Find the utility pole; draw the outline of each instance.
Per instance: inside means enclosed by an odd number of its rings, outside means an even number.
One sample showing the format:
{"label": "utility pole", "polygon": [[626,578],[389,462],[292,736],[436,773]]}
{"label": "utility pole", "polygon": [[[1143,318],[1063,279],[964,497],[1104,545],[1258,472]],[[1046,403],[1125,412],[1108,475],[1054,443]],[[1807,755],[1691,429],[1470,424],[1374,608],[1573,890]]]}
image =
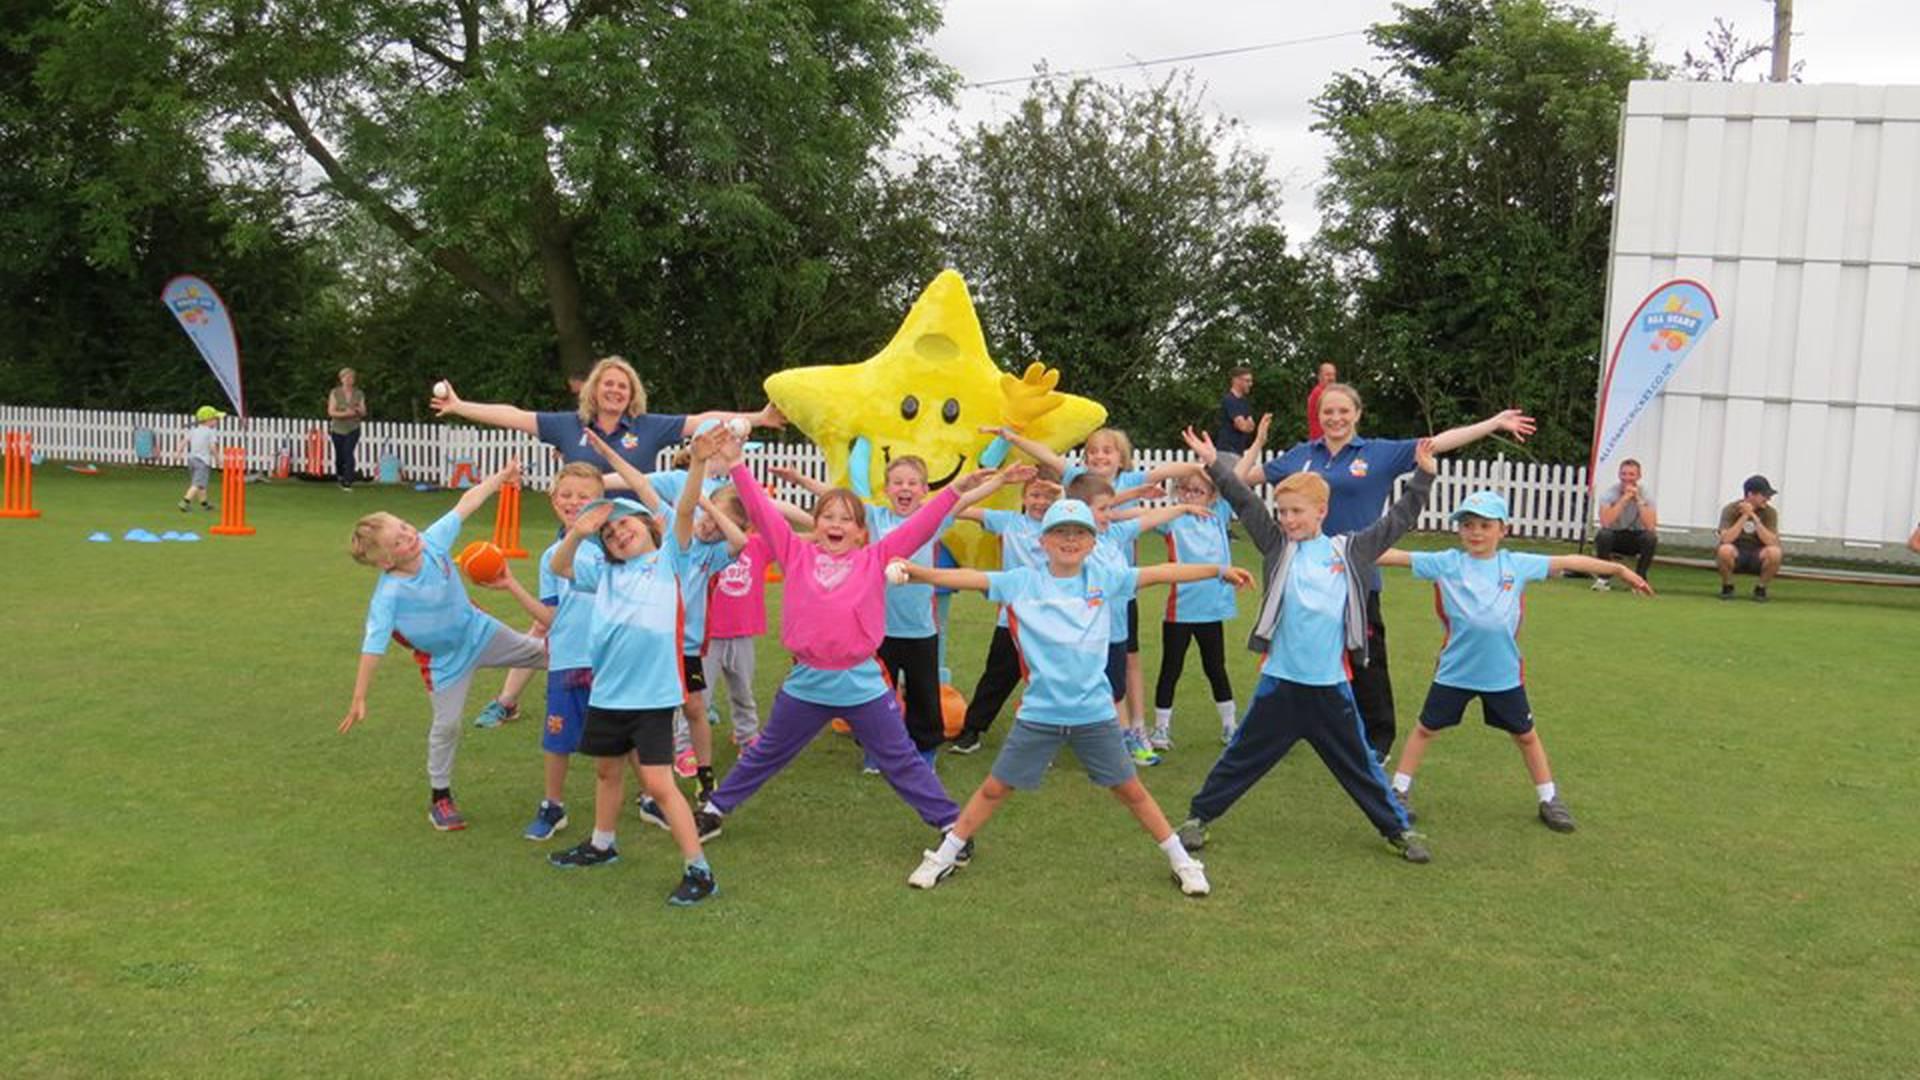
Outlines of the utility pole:
{"label": "utility pole", "polygon": [[1788,82],[1791,74],[1790,46],[1793,0],[1774,0],[1774,27],[1772,43],[1772,59],[1771,82]]}

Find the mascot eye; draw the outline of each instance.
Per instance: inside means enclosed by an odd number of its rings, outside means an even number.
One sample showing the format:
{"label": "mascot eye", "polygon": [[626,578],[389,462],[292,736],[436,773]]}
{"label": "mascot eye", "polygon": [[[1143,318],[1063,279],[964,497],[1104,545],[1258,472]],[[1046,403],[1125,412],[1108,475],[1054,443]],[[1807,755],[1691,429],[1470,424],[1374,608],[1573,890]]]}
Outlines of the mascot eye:
{"label": "mascot eye", "polygon": [[957,421],[960,411],[959,403],[955,399],[949,398],[944,403],[942,407],[942,417],[946,423],[951,424]]}
{"label": "mascot eye", "polygon": [[906,420],[911,420],[915,418],[919,410],[919,403],[916,396],[908,395],[901,402],[900,410],[902,418]]}

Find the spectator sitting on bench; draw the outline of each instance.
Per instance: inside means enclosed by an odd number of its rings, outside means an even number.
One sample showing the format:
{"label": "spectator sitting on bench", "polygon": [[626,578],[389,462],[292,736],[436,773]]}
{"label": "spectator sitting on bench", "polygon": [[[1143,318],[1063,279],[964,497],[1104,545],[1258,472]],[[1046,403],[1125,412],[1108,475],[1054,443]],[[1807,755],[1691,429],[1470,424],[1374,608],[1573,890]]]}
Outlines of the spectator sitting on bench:
{"label": "spectator sitting on bench", "polygon": [[[1628,459],[1619,464],[1618,482],[1601,493],[1598,502],[1599,529],[1595,543],[1597,558],[1610,561],[1617,555],[1636,555],[1636,573],[1643,578],[1647,577],[1658,546],[1656,508],[1652,493],[1641,482],[1642,468],[1638,460]],[[1611,579],[1597,576],[1592,587],[1596,592],[1610,589]]]}
{"label": "spectator sitting on bench", "polygon": [[1743,497],[1723,508],[1719,521],[1719,542],[1716,560],[1721,579],[1720,599],[1729,600],[1734,597],[1733,574],[1738,573],[1758,574],[1760,580],[1753,590],[1753,600],[1762,602],[1768,601],[1767,588],[1781,565],[1782,553],[1778,533],[1777,510],[1770,505],[1771,498],[1777,493],[1763,475],[1748,477],[1743,486]]}

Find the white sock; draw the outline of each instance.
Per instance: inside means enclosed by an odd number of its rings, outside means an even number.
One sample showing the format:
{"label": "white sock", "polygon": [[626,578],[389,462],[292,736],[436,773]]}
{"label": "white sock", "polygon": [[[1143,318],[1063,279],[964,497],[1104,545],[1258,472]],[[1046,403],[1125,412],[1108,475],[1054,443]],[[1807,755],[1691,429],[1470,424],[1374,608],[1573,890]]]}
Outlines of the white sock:
{"label": "white sock", "polygon": [[944,835],[941,843],[935,854],[938,861],[949,865],[955,862],[965,846],[966,841],[956,836],[952,830],[948,830]]}
{"label": "white sock", "polygon": [[1404,772],[1395,772],[1392,778],[1392,786],[1395,792],[1403,794],[1409,793],[1414,778],[1409,774]]}
{"label": "white sock", "polygon": [[1225,701],[1215,702],[1222,726],[1233,726],[1237,724],[1237,709],[1234,701],[1230,699]]}
{"label": "white sock", "polygon": [[603,831],[595,828],[592,833],[591,842],[593,846],[602,850],[612,850],[615,846],[616,833],[612,831]]}
{"label": "white sock", "polygon": [[1556,797],[1557,791],[1555,783],[1551,781],[1535,785],[1539,801],[1544,802],[1550,801]]}
{"label": "white sock", "polygon": [[1166,838],[1158,843],[1159,848],[1166,854],[1172,867],[1177,868],[1194,861],[1192,856],[1185,848],[1176,832],[1171,834]]}
{"label": "white sock", "polygon": [[1164,708],[1156,707],[1154,711],[1156,727],[1163,729],[1169,728],[1171,719],[1172,711],[1172,707]]}

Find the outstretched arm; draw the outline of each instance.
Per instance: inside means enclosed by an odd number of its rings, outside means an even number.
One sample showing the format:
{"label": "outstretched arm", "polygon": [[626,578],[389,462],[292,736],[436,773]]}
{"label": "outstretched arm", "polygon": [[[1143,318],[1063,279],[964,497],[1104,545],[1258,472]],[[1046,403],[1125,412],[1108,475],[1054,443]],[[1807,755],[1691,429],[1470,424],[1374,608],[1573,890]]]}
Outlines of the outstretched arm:
{"label": "outstretched arm", "polygon": [[947,589],[960,589],[984,592],[988,590],[990,583],[985,572],[968,569],[927,567],[912,563],[903,558],[894,558],[887,567],[890,580],[897,578]]}
{"label": "outstretched arm", "polygon": [[1367,528],[1353,534],[1349,541],[1349,551],[1354,559],[1377,562],[1379,555],[1390,547],[1413,526],[1426,504],[1437,470],[1437,461],[1431,440],[1418,440],[1415,451],[1417,468],[1401,497],[1390,506],[1386,514]]}
{"label": "outstretched arm", "polygon": [[521,464],[515,459],[508,462],[505,466],[465,492],[457,502],[453,510],[464,521],[480,508],[507,483],[518,483],[521,475]]}
{"label": "outstretched arm", "polygon": [[1248,531],[1248,537],[1264,555],[1271,555],[1285,545],[1285,538],[1268,509],[1237,472],[1238,460],[1232,454],[1219,455],[1208,433],[1196,433],[1190,426],[1183,431],[1183,439],[1206,469],[1222,496],[1232,506],[1235,516]]}
{"label": "outstretched arm", "polygon": [[1248,588],[1254,584],[1253,575],[1244,569],[1229,565],[1193,563],[1162,563],[1139,569],[1138,586],[1143,587],[1160,584],[1203,581],[1218,578],[1238,589]]}
{"label": "outstretched arm", "polygon": [[785,418],[776,407],[769,403],[756,412],[739,412],[719,410],[711,410],[686,416],[681,433],[682,437],[690,436],[706,421],[713,420],[725,425],[736,419],[745,421],[749,428],[783,428],[786,422]]}
{"label": "outstretched arm", "polygon": [[621,456],[594,431],[589,428],[584,432],[588,442],[608,463],[613,471],[605,479],[605,487],[610,490],[627,489],[652,513],[657,515],[663,512],[660,497],[644,472]]}
{"label": "outstretched arm", "polygon": [[1184,515],[1203,517],[1212,517],[1212,512],[1208,508],[1185,503],[1177,503],[1141,510],[1131,518],[1139,525],[1143,532],[1155,529]]}
{"label": "outstretched arm", "polygon": [[828,484],[786,466],[774,466],[769,471],[774,478],[793,485],[809,492],[817,499],[831,489]]}
{"label": "outstretched arm", "polygon": [[1648,582],[1633,570],[1621,564],[1588,556],[1576,555],[1563,555],[1548,558],[1548,568],[1550,573],[1572,570],[1599,577],[1619,577],[1636,592],[1652,596],[1654,591]]}
{"label": "outstretched arm", "polygon": [[485,588],[508,591],[525,611],[542,627],[550,627],[555,610],[542,603],[525,589],[512,574],[510,569],[503,567],[500,576],[494,580],[480,583]]}
{"label": "outstretched arm", "polygon": [[1272,413],[1265,413],[1261,417],[1255,429],[1254,436],[1249,445],[1240,457],[1237,472],[1243,483],[1250,487],[1264,481],[1264,468],[1262,459],[1270,432]]}
{"label": "outstretched arm", "polygon": [[1412,564],[1411,554],[1398,548],[1389,548],[1378,555],[1374,561],[1379,566],[1409,568]]}
{"label": "outstretched arm", "polygon": [[381,659],[381,654],[363,652],[360,656],[357,672],[349,708],[343,720],[338,727],[338,732],[345,733],[366,715],[366,698],[373,674]]}
{"label": "outstretched arm", "polygon": [[535,413],[511,405],[475,403],[462,400],[448,383],[448,394],[430,398],[430,406],[438,416],[452,415],[486,425],[521,431],[538,436],[538,421]]}
{"label": "outstretched arm", "polygon": [[1045,445],[1027,438],[1008,426],[986,426],[979,429],[982,433],[1000,436],[1016,448],[1026,454],[1039,464],[1047,466],[1059,473],[1064,474],[1069,464],[1063,456]]}
{"label": "outstretched arm", "polygon": [[1506,409],[1478,423],[1449,429],[1431,437],[1432,451],[1436,456],[1470,444],[1496,432],[1505,432],[1522,444],[1535,430],[1535,420],[1518,409]]}

